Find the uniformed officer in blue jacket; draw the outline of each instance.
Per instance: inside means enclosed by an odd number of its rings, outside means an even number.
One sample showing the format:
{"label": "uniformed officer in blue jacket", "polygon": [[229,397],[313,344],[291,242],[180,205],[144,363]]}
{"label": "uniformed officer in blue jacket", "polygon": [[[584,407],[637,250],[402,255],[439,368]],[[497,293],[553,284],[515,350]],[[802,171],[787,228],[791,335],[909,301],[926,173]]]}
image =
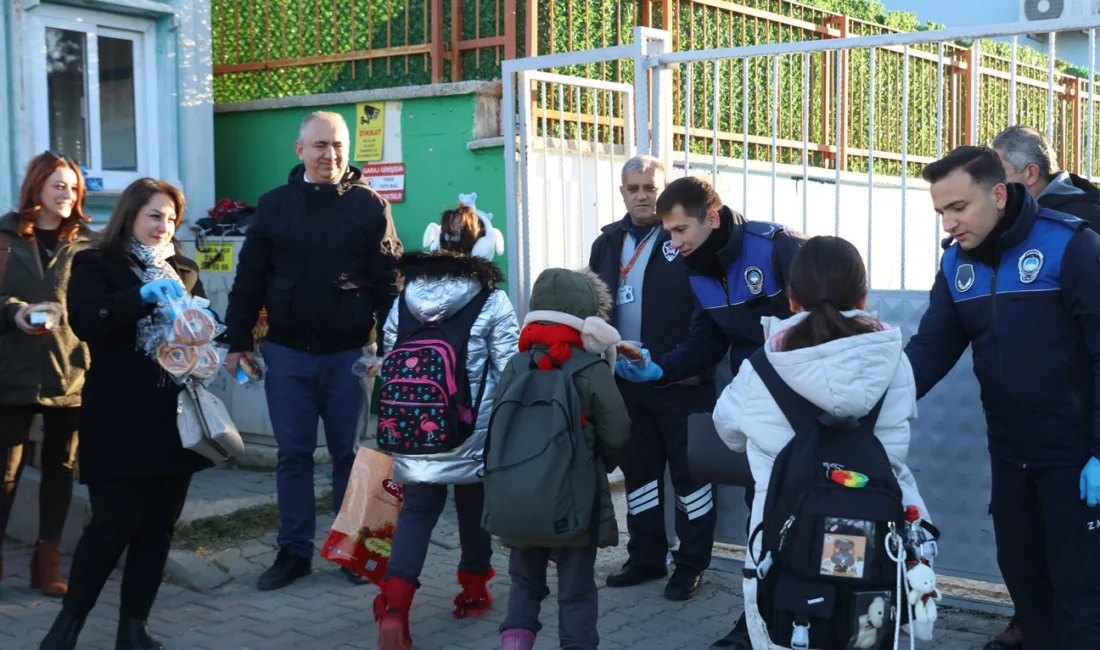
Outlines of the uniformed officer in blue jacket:
{"label": "uniformed officer in blue jacket", "polygon": [[[618,385],[631,417],[630,439],[620,461],[627,492],[628,559],[622,570],[606,578],[608,587],[629,587],[665,577],[667,573],[666,560],[669,550],[664,513],[666,463],[672,480],[676,508],[675,529],[680,544],[673,554],[676,569],[665,588],[665,598],[680,601],[693,597],[712,558],[716,518],[712,485],[692,478],[687,463],[687,420],[692,413],[712,411],[716,397],[713,366],[697,376],[675,385],[662,387],[619,380]],[[637,155],[623,165],[621,190],[628,215],[604,228],[592,247],[589,266],[607,285],[615,299],[611,322],[625,340],[640,341],[654,356],[673,349],[688,336],[693,307],[687,269],[656,214],[657,199],[666,184],[665,166],[656,158]]]}
{"label": "uniformed officer in blue jacket", "polygon": [[1000,569],[1015,605],[1024,639],[1046,650],[1100,648],[1100,466],[1100,295],[1100,236],[1075,216],[1040,208],[1022,184],[1008,184],[996,151],[983,147],[961,147],[924,169],[935,207],[953,243],[946,250],[930,296],[930,305],[907,349],[914,371],[918,396],[924,396],[952,367],[970,344],[987,422],[992,471],[992,511]]}
{"label": "uniformed officer in blue jacket", "polygon": [[[687,339],[643,368],[619,360],[615,372],[627,380],[638,382],[651,381],[667,384],[700,374],[720,361],[729,352],[732,374],[736,374],[742,362],[765,343],[761,319],[766,316],[790,317],[791,313],[786,291],[786,275],[795,254],[806,238],[776,224],[744,220],[743,216],[724,205],[714,188],[702,178],[686,177],[671,182],[657,200],[657,213],[670,237],[671,245],[684,259],[694,297],[694,312]],[[733,631],[712,647],[750,649],[748,634],[743,615]],[[752,490],[746,490],[746,501],[751,508]]]}

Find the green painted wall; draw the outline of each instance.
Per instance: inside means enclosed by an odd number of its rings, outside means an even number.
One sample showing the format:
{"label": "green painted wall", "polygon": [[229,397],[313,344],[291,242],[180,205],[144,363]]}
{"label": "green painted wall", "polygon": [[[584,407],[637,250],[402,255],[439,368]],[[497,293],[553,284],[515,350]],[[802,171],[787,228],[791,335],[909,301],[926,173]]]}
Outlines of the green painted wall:
{"label": "green painted wall", "polygon": [[[402,156],[406,166],[405,201],[391,206],[398,233],[407,250],[421,250],[423,233],[428,224],[438,219],[441,212],[457,204],[459,193],[478,193],[477,208],[494,215],[494,225],[506,234],[503,147],[469,151],[466,144],[473,138],[474,95],[403,100],[401,112]],[[293,146],[300,120],[312,110],[332,110],[340,113],[352,124],[355,104],[333,106],[215,114],[216,197],[242,200],[254,205],[261,194],[286,181],[290,169],[298,162]],[[507,254],[496,259],[502,270],[507,270]]]}

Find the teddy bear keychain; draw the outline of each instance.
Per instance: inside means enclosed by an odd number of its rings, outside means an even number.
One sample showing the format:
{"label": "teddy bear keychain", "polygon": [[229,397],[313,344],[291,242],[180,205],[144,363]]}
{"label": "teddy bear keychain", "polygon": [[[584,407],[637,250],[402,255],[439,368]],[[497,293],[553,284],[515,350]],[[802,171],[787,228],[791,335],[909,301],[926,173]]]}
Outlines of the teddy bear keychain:
{"label": "teddy bear keychain", "polygon": [[932,569],[927,564],[919,563],[908,571],[909,601],[913,609],[914,619],[920,623],[934,623],[937,618],[937,607],[935,601],[942,599],[942,595],[936,586],[936,577]]}
{"label": "teddy bear keychain", "polygon": [[867,649],[874,648],[879,638],[879,630],[883,627],[886,617],[886,600],[881,597],[875,597],[872,601],[867,613],[859,616],[858,621],[858,632],[852,647],[860,649]]}

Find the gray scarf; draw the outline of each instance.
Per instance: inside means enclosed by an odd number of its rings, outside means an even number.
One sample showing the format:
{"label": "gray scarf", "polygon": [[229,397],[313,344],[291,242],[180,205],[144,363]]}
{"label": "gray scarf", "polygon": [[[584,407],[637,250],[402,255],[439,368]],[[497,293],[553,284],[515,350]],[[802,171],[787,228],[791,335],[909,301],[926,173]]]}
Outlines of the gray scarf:
{"label": "gray scarf", "polygon": [[[169,261],[175,254],[174,244],[170,241],[158,247],[145,246],[136,239],[131,239],[130,253],[138,260],[143,268],[141,283],[145,284],[160,279],[173,279],[183,285],[181,278]],[[166,306],[158,306],[154,313],[138,321],[137,348],[155,356],[158,345],[165,340],[166,330],[171,324]]]}

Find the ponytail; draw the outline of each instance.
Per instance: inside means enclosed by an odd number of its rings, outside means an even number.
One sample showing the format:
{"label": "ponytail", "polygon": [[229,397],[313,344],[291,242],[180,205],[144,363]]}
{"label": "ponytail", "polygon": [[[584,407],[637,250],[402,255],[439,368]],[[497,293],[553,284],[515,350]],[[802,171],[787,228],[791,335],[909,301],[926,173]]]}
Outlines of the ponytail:
{"label": "ponytail", "polygon": [[858,251],[852,244],[838,237],[813,237],[799,250],[791,264],[789,294],[808,313],[805,318],[788,330],[784,342],[784,351],[817,346],[838,339],[874,332],[880,329],[879,323],[865,316],[846,317],[842,312],[858,309],[867,294],[866,270]]}
{"label": "ponytail", "polygon": [[864,316],[846,317],[830,302],[826,301],[811,309],[803,320],[789,329],[784,342],[784,350],[788,351],[821,345],[837,339],[874,332],[881,328],[879,324]]}

